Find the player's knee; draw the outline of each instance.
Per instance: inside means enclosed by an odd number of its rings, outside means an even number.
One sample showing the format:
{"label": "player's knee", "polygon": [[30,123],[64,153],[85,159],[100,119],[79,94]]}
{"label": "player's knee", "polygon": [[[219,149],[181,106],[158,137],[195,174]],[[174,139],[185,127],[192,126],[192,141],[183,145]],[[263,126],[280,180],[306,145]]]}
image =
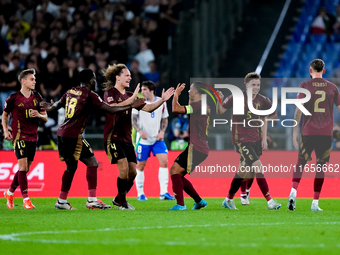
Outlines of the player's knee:
{"label": "player's knee", "polygon": [[166,168],[168,165],[168,160],[166,159],[162,160],[160,160],[159,163],[160,163],[160,167]]}
{"label": "player's knee", "polygon": [[181,174],[182,174],[183,171],[181,171],[183,170],[175,166],[172,166],[170,170],[170,175]]}

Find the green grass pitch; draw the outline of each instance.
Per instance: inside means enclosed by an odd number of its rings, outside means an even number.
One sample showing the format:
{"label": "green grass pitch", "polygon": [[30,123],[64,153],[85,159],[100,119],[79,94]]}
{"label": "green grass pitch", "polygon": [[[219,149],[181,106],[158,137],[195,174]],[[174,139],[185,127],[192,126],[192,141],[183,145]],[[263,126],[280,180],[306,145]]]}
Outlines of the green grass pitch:
{"label": "green grass pitch", "polygon": [[[320,199],[320,207],[325,210],[321,212],[310,212],[311,199],[297,199],[297,210],[292,212],[287,209],[287,199],[277,199],[282,205],[281,210],[273,211],[268,210],[265,199],[250,199],[250,206],[241,206],[239,199],[235,199],[235,203],[239,210],[233,211],[226,209],[221,206],[223,199],[207,199],[208,207],[195,211],[191,211],[193,203],[191,199],[186,199],[187,211],[166,211],[176,203],[172,201],[161,201],[153,197],[145,202],[140,202],[135,198],[129,198],[129,202],[135,207],[136,211],[119,211],[116,207],[106,210],[88,210],[85,206],[86,198],[69,198],[69,202],[79,210],[72,211],[58,211],[54,208],[55,198],[33,198],[32,202],[36,206],[36,210],[25,210],[22,206],[22,198],[15,198],[16,207],[12,210],[7,209],[5,199],[0,199],[0,255],[23,254],[27,255],[54,254],[199,254],[334,254],[340,254],[340,199]],[[103,198],[104,203],[110,203],[110,198]]]}

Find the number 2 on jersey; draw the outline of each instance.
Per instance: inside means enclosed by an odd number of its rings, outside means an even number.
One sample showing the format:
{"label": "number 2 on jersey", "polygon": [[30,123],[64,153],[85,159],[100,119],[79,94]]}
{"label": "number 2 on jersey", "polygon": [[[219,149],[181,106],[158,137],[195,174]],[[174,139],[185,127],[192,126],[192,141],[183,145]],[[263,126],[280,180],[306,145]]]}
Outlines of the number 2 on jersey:
{"label": "number 2 on jersey", "polygon": [[74,114],[76,105],[77,103],[77,99],[75,98],[71,98],[70,101],[68,97],[66,98],[65,113],[65,118],[72,118]]}
{"label": "number 2 on jersey", "polygon": [[324,113],[325,111],[325,109],[323,108],[319,108],[319,103],[325,101],[326,97],[326,95],[325,91],[319,90],[318,89],[315,93],[315,94],[320,95],[322,96],[316,100],[314,106],[314,112],[319,112]]}

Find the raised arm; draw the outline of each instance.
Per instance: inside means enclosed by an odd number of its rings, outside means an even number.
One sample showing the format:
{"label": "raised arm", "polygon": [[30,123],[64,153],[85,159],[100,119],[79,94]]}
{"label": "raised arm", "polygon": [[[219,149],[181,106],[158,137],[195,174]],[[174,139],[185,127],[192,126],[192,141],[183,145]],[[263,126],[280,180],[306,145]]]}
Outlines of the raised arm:
{"label": "raised arm", "polygon": [[175,91],[172,103],[172,112],[175,113],[180,113],[184,114],[187,113],[186,108],[186,106],[183,106],[179,104],[178,99],[181,93],[184,89],[185,87],[185,83],[180,84],[179,82]]}
{"label": "raised arm", "polygon": [[139,107],[143,104],[144,104],[145,100],[141,98],[139,98],[137,99],[131,103],[127,105],[115,105],[111,106],[107,104],[103,104],[100,108],[100,109],[105,111],[111,114],[113,114],[119,112],[120,112],[134,108],[138,108]]}
{"label": "raised arm", "polygon": [[[216,111],[216,113],[220,115],[226,112],[228,110],[224,108],[219,101],[220,100],[217,100]],[[217,92],[221,100],[222,102],[223,100],[224,96],[222,92],[218,90]]]}
{"label": "raised arm", "polygon": [[139,83],[136,87],[136,88],[133,94],[130,98],[127,99],[122,102],[118,103],[113,103],[109,105],[113,106],[122,106],[131,104],[138,96],[139,91],[140,87],[140,85]]}
{"label": "raised arm", "polygon": [[159,107],[165,102],[169,99],[171,98],[171,97],[175,92],[173,86],[166,91],[164,93],[164,88],[162,92],[162,97],[155,102],[148,104],[147,104],[141,109],[144,111],[148,112],[152,112]]}

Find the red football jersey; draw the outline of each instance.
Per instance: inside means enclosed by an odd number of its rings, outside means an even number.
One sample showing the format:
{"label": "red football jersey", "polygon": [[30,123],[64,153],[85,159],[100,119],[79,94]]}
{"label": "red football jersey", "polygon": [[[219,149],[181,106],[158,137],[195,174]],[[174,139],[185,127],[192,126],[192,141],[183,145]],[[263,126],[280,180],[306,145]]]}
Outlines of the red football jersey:
{"label": "red football jersey", "polygon": [[191,105],[193,111],[189,116],[189,143],[193,144],[194,148],[198,151],[208,155],[209,153],[208,134],[208,130],[210,118],[211,111],[209,105],[207,108],[207,114],[202,116],[201,111],[201,101],[197,101],[199,102],[193,102]]}
{"label": "red football jersey", "polygon": [[[243,91],[244,99],[244,115],[233,115],[232,122],[235,123],[242,123],[240,124],[232,124],[232,140],[233,144],[237,143],[254,142],[261,140],[262,135],[260,127],[252,127],[248,125],[248,120],[253,120],[260,119],[260,116],[254,114],[249,110],[247,100],[247,95],[246,91]],[[270,99],[258,93],[255,98],[252,100],[254,108],[258,110],[266,110],[271,108],[272,104]],[[222,105],[225,109],[231,109],[233,106],[233,95],[229,95],[224,101]],[[255,120],[250,123],[253,126],[260,126],[260,121],[256,122]]]}
{"label": "red football jersey", "polygon": [[[131,115],[132,109],[130,109],[113,115],[108,113],[104,129],[104,141],[111,140],[118,140],[123,141],[128,143],[132,143],[131,133],[132,129],[132,124]],[[109,104],[115,103],[117,104],[122,102],[130,98],[133,94],[132,92],[126,91],[125,94],[120,93],[116,88],[113,88],[104,92],[104,101]],[[138,109],[139,110],[143,108],[145,104],[144,102]]]}
{"label": "red football jersey", "polygon": [[38,104],[43,100],[40,94],[35,91],[31,93],[30,97],[27,98],[19,91],[10,95],[6,100],[3,110],[8,113],[12,113],[12,121],[11,125],[12,131],[12,141],[21,140],[36,142],[37,140],[37,131],[39,118],[35,117],[31,117],[30,113],[32,110],[36,110],[41,113],[45,112],[45,109]]}
{"label": "red football jersey", "polygon": [[[311,95],[311,99],[306,103],[304,103],[304,107],[313,115],[306,116],[308,115],[302,115],[302,135],[324,135],[331,136],[333,131],[333,107],[334,103],[336,106],[340,105],[340,99],[338,87],[334,84],[322,78],[317,78],[301,83],[300,88],[304,88],[310,91]],[[300,93],[296,98],[304,98],[306,94]]]}
{"label": "red football jersey", "polygon": [[65,119],[63,123],[58,127],[57,135],[62,137],[75,138],[84,131],[86,125],[87,119],[90,113],[93,106],[100,108],[105,102],[101,99],[99,95],[92,91],[84,87],[78,86],[69,90],[62,96],[61,101],[65,108]]}

